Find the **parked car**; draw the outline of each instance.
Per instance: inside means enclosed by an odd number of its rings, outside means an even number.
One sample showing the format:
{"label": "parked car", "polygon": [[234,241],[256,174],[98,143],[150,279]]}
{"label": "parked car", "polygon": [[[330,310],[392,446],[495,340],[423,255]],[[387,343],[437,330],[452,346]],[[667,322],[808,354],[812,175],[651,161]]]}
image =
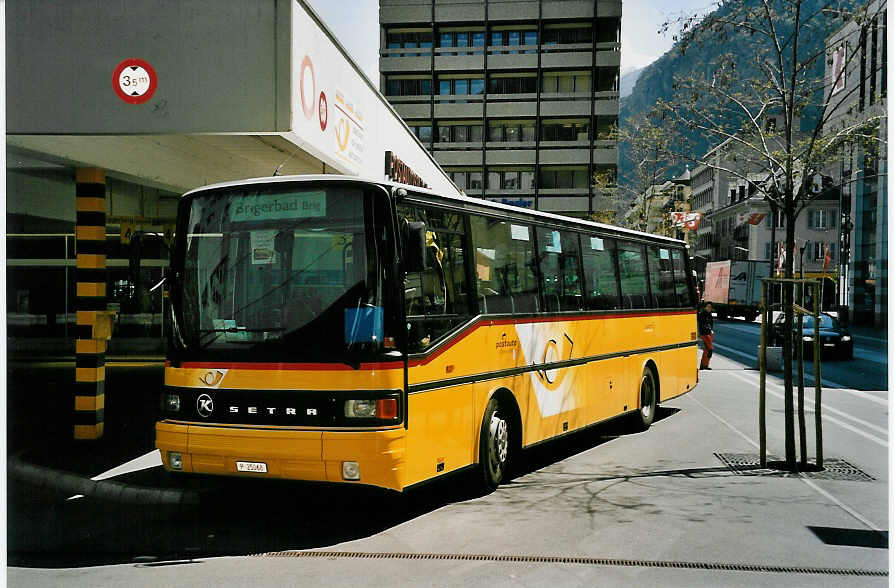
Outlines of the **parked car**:
{"label": "parked car", "polygon": [[[840,359],[852,359],[854,346],[852,337],[848,330],[842,326],[837,318],[827,313],[821,313],[819,318],[820,322],[819,331],[821,354],[834,356]],[[805,315],[803,321],[803,342],[804,358],[812,357],[816,332],[814,324],[814,317],[810,315]],[[779,313],[772,327],[771,337],[775,345],[782,346],[785,318],[784,313]],[[793,328],[793,341],[797,336],[797,317],[795,317]]]}

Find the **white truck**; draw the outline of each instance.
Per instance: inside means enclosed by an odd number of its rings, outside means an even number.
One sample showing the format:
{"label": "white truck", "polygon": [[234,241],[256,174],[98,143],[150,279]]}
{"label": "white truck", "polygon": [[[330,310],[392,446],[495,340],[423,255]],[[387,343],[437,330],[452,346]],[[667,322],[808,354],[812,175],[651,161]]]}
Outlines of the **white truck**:
{"label": "white truck", "polygon": [[760,312],[762,278],[771,276],[770,261],[746,260],[734,261],[726,260],[707,263],[706,268],[703,301],[712,303],[713,309],[719,318],[728,318],[734,316],[743,316],[749,323],[757,318]]}

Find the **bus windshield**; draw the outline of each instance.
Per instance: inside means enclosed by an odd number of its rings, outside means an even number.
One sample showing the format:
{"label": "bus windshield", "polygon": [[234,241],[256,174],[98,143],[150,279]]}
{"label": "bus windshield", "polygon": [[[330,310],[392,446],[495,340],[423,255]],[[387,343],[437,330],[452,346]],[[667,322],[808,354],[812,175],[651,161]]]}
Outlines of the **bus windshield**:
{"label": "bus windshield", "polygon": [[284,355],[290,360],[340,360],[347,351],[378,350],[383,338],[383,270],[378,260],[389,243],[384,200],[361,188],[345,185],[317,187],[289,184],[264,184],[197,194],[185,206],[188,217],[183,241],[178,248],[182,272],[174,304],[180,339],[188,350],[259,352],[269,359]]}

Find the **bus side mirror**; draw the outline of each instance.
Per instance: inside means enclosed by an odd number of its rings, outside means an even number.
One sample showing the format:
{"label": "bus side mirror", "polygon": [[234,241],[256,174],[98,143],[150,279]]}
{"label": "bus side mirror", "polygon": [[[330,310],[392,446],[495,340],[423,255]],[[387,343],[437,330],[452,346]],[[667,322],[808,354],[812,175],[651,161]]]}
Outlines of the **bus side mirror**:
{"label": "bus side mirror", "polygon": [[425,223],[421,222],[412,222],[404,221],[403,226],[403,272],[416,272],[423,271],[425,267],[426,254],[425,249],[425,238],[426,234]]}

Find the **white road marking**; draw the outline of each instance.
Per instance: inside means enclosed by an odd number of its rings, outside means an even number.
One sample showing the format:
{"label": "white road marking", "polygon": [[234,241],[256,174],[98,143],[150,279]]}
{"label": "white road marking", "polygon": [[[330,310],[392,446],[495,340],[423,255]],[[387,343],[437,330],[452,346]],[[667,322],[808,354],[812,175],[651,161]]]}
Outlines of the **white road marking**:
{"label": "white road marking", "polygon": [[[865,427],[871,428],[883,434],[887,433],[887,430],[867,422],[854,416],[824,405],[823,410],[823,421],[828,421],[833,422],[844,428],[883,446],[888,447],[887,441],[826,414],[830,412],[851,420]],[[777,384],[767,381],[767,392],[777,398],[784,399],[784,394],[772,391],[769,387],[780,388]],[[731,372],[731,375],[752,385],[760,383],[739,373]],[[814,403],[805,397],[805,408],[811,407]]]}
{"label": "white road marking", "polygon": [[[868,400],[883,406],[888,406],[887,399],[879,399],[868,395],[864,392],[854,390],[842,384],[823,378],[821,381],[824,386],[831,388],[835,388],[839,391],[849,393],[859,398]],[[756,358],[746,353],[723,345],[719,345],[715,343],[714,347],[722,350],[727,353],[735,354],[746,358],[752,361],[756,362]],[[805,374],[805,380],[813,381],[812,374]],[[743,367],[748,367],[742,363]]]}
{"label": "white road marking", "polygon": [[[811,480],[804,478],[798,478],[819,494],[829,500],[856,519],[872,530],[877,531],[883,531],[879,526],[854,509],[821,488]],[[759,449],[760,445],[745,434],[713,411],[708,408],[694,397],[688,397],[697,404],[709,414],[744,439],[755,448]]]}
{"label": "white road marking", "polygon": [[[150,468],[162,465],[160,451],[156,449],[144,455],[127,462],[91,478],[92,481],[99,481],[125,474]],[[78,494],[65,499],[68,501],[83,498],[83,495]]]}
{"label": "white road marking", "polygon": [[160,451],[156,449],[142,456],[125,463],[91,478],[91,480],[96,481],[102,480],[137,471],[162,465]]}

